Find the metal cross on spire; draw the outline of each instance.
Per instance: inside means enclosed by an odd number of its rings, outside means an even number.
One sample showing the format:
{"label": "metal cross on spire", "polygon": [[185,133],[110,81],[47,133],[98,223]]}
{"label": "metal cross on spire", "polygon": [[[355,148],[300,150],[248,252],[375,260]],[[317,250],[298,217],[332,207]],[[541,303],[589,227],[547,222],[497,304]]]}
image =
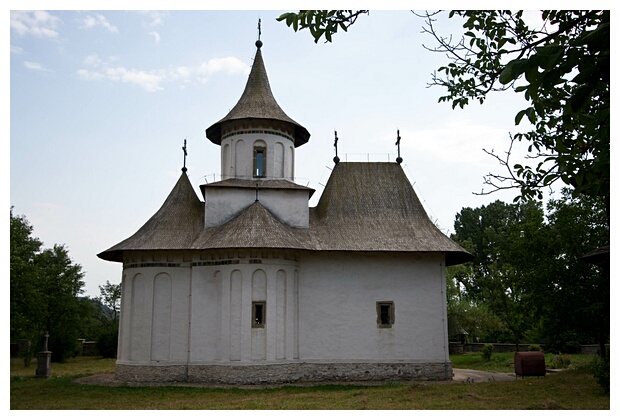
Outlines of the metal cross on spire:
{"label": "metal cross on spire", "polygon": [[182,148],[182,149],[184,153],[184,161],[182,171],[185,172],[187,171],[186,164],[187,150],[186,143],[186,139],[184,139],[184,145]]}
{"label": "metal cross on spire", "polygon": [[335,139],[334,145],[335,149],[335,156],[333,160],[336,164],[339,163],[338,151],[337,147],[338,139],[337,132],[336,130],[334,131]]}
{"label": "metal cross on spire", "polygon": [[261,33],[261,20],[259,17],[258,22],[258,39],[255,43],[256,47],[259,49],[261,48],[263,44],[261,40],[260,41]]}
{"label": "metal cross on spire", "polygon": [[403,160],[400,155],[400,143],[401,139],[398,128],[397,131],[397,139],[396,144],[398,147],[398,156],[396,160],[396,161],[398,164],[402,163]]}
{"label": "metal cross on spire", "polygon": [[259,17],[258,22],[258,40],[260,40],[261,34],[261,20]]}

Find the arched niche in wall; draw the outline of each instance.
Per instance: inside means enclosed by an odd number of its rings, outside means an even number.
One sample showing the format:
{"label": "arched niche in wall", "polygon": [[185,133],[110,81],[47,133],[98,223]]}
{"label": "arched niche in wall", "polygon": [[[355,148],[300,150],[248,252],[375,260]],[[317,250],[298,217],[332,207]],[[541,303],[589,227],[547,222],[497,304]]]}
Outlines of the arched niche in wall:
{"label": "arched niche in wall", "polygon": [[244,159],[245,143],[241,138],[235,142],[234,157],[234,163],[235,161],[234,168],[235,171],[234,176],[239,177],[245,175],[244,166]]}
{"label": "arched niche in wall", "polygon": [[172,317],[172,281],[170,275],[164,272],[156,275],[153,284],[153,300],[152,323],[151,350],[151,360],[156,361],[166,361],[170,359],[171,315]]}
{"label": "arched niche in wall", "polygon": [[222,160],[221,164],[222,172],[222,178],[227,178],[230,176],[233,169],[231,153],[231,145],[227,143],[222,146]]}

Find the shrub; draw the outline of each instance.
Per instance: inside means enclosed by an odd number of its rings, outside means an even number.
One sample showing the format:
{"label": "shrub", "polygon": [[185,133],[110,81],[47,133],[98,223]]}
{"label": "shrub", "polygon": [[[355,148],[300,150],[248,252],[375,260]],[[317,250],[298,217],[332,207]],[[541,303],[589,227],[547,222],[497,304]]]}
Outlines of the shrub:
{"label": "shrub", "polygon": [[494,349],[492,344],[484,344],[481,350],[481,354],[483,361],[488,362],[490,361],[492,357],[493,349]]}
{"label": "shrub", "polygon": [[528,351],[541,351],[541,349],[540,345],[536,344],[530,344],[528,347]]}
{"label": "shrub", "polygon": [[571,355],[567,354],[556,354],[558,355],[553,355],[550,361],[546,363],[548,368],[555,369],[562,369],[569,368],[571,363]]}
{"label": "shrub", "polygon": [[581,346],[579,342],[575,341],[569,341],[564,344],[564,351],[565,353],[574,354],[580,354],[581,352]]}
{"label": "shrub", "polygon": [[606,394],[610,394],[610,363],[609,358],[605,360],[598,358],[594,360],[591,366],[593,375],[596,381],[603,389]]}
{"label": "shrub", "polygon": [[99,335],[97,341],[97,348],[101,357],[105,358],[114,358],[117,356],[118,336],[118,330],[114,328],[106,330]]}

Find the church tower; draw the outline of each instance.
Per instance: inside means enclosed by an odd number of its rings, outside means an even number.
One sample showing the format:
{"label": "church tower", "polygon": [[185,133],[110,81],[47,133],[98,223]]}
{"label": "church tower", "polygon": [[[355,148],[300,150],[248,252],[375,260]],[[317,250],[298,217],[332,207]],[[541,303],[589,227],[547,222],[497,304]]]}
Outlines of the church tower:
{"label": "church tower", "polygon": [[206,129],[206,135],[209,140],[221,147],[221,181],[202,186],[205,200],[205,227],[217,226],[225,222],[255,201],[259,201],[279,219],[290,226],[308,228],[308,200],[313,190],[294,183],[295,149],[308,141],[310,134],[306,129],[288,116],[277,103],[272,93],[261,53],[262,41],[258,40],[256,44],[257,50],[249,77],[245,89],[237,103],[226,116]]}
{"label": "church tower", "polygon": [[472,256],[446,236],[431,222],[400,164],[385,162],[339,162],[333,169],[316,208],[307,204],[315,190],[295,183],[295,149],[309,141],[310,133],[281,110],[270,89],[259,40],[252,68],[240,99],[228,114],[205,130],[207,138],[221,148],[221,180],[200,186],[204,203],[196,194],[185,169],[160,209],[133,235],[97,255],[102,259],[123,264],[118,356],[116,366],[116,379],[129,382],[170,381],[247,384],[360,380],[449,380],[453,377],[448,347],[445,267],[472,260]]}

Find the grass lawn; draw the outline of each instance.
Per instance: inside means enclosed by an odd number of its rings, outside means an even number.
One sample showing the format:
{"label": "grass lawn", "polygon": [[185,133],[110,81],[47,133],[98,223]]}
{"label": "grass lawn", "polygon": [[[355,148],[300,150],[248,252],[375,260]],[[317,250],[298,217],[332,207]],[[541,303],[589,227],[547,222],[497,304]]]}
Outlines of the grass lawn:
{"label": "grass lawn", "polygon": [[[267,389],[210,388],[196,387],[116,387],[77,384],[74,379],[81,376],[114,372],[114,360],[81,357],[62,364],[52,364],[52,379],[35,379],[36,363],[24,370],[21,359],[11,359],[10,406],[11,410],[30,409],[62,409],[66,410],[89,409],[103,410],[158,409],[199,409],[220,410],[231,409],[312,410],[333,409],[344,410],[361,409],[384,410],[441,409],[445,410],[498,409],[599,409],[610,410],[610,396],[604,394],[586,368],[569,369],[540,378],[529,378],[505,382],[473,383],[441,383],[423,382],[391,383],[381,386],[345,386],[341,385],[289,386]],[[454,367],[481,369],[486,366],[476,366],[479,354],[455,356]],[[491,363],[506,364],[510,358],[494,353]]]}

